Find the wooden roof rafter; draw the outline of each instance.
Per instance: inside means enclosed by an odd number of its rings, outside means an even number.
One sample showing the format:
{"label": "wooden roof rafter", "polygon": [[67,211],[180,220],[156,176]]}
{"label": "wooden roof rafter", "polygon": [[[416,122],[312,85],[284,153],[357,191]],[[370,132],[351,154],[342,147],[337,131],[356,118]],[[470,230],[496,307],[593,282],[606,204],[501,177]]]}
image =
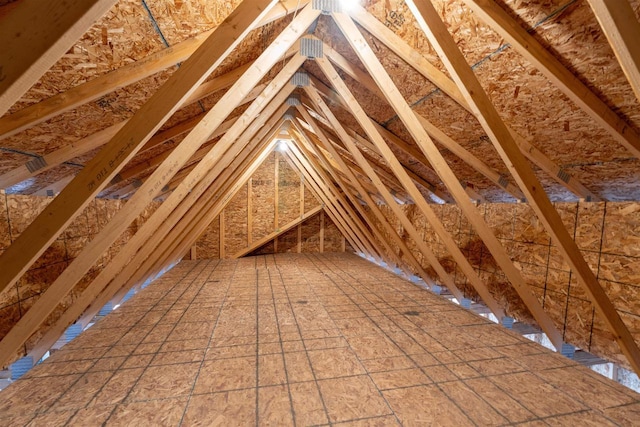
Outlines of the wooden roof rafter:
{"label": "wooden roof rafter", "polygon": [[[383,24],[359,6],[354,6],[349,12],[350,16],[360,25],[389,48],[462,107],[475,116],[475,113],[463,96],[454,81],[432,64]],[[559,184],[581,199],[589,201],[597,201],[601,199],[578,181],[576,177],[570,175],[524,137],[510,128],[515,141],[523,154],[534,164],[546,173]]]}
{"label": "wooden roof rafter", "polygon": [[[136,113],[126,124],[44,210],[0,257],[0,263],[4,266],[0,271],[0,293],[14,284],[18,279],[49,246],[80,212],[121,169],[188,97],[241,41],[253,25],[261,19],[275,1],[257,0],[244,0],[198,49]],[[159,177],[152,184],[156,189],[144,189],[155,194],[177,170],[177,166],[188,159],[192,146],[182,144],[183,150],[176,152],[153,173]],[[281,44],[274,43],[268,53],[279,58],[297,38],[296,36],[305,29],[284,30],[284,39],[288,40],[293,32],[295,39],[283,49]],[[306,19],[311,22],[318,16],[314,11],[298,14],[298,21]],[[141,198],[139,210],[148,204]],[[253,74],[258,77],[260,73],[256,69]],[[189,134],[194,135],[198,126]],[[200,132],[207,128],[202,125]]]}
{"label": "wooden roof rafter", "polygon": [[[518,188],[510,182],[505,182],[503,176],[488,166],[433,124],[426,117],[416,114],[416,115],[429,134],[455,155],[492,182],[507,192],[517,200],[521,200],[525,197]],[[329,46],[324,44],[327,55],[332,63],[357,81],[380,99],[386,101],[385,97],[371,77],[364,71],[358,68]],[[386,139],[390,140],[396,146],[422,164],[429,165],[428,161],[421,152],[412,145],[402,140],[387,129],[376,123],[376,126]]]}
{"label": "wooden roof rafter", "polygon": [[[342,158],[335,160],[338,166],[346,176],[346,180],[338,176],[337,169],[329,160],[329,156],[338,156],[334,148],[332,153],[332,146],[327,137],[308,114],[304,108],[298,105],[297,109],[307,123],[318,132],[319,144],[313,144],[309,138],[309,133],[296,125],[298,145],[308,159],[317,170],[321,169],[320,164],[325,168],[339,189],[341,189],[354,208],[367,222],[371,228],[373,234],[383,246],[386,252],[397,265],[403,265],[403,257],[407,258],[407,262],[419,275],[427,283],[432,283],[432,281],[402,240],[396,237],[395,231],[381,214],[377,216],[381,225],[391,237],[398,247],[402,250],[402,254],[397,254],[375,226],[368,218],[367,213],[347,187],[347,183],[353,185],[366,204],[375,212],[379,212],[379,210],[360,181],[356,177],[353,172],[346,164]],[[312,154],[318,155],[318,160],[312,159]],[[326,148],[330,152],[326,153],[321,148]],[[302,118],[297,118],[299,123]]]}
{"label": "wooden roof rafter", "polygon": [[634,371],[640,375],[640,348],[591,269],[584,259],[577,245],[565,227],[559,214],[551,203],[534,173],[517,146],[513,134],[504,123],[470,67],[429,0],[406,0],[409,8],[416,18],[418,24],[425,34],[457,84],[462,94],[473,109],[495,147],[528,200],[530,205],[565,259],[591,299],[597,311],[609,328]]}
{"label": "wooden roof rafter", "polygon": [[289,156],[289,158],[294,164],[296,169],[304,173],[305,178],[305,182],[309,184],[312,191],[318,199],[323,201],[325,207],[325,211],[329,214],[333,222],[337,224],[344,234],[351,237],[351,242],[359,243],[359,247],[362,247],[361,253],[365,255],[374,257],[376,262],[380,263],[386,259],[385,254],[379,247],[367,225],[351,210],[351,206],[339,195],[334,193],[319,176],[317,171],[310,167],[307,163],[302,161],[296,157]]}
{"label": "wooden roof rafter", "polygon": [[[160,233],[154,232],[150,239],[159,248],[154,250],[162,253],[156,257],[150,257],[130,261],[119,274],[124,284],[123,288],[129,288],[143,282],[165,266],[176,261],[188,247],[192,246],[194,237],[200,235],[211,221],[220,213],[238,190],[238,182],[245,182],[248,178],[246,169],[257,167],[273,149],[273,137],[284,121],[279,118],[287,108],[281,106],[273,114],[266,124],[252,137],[253,132],[249,132],[237,140],[238,143],[233,145],[207,174],[185,198],[183,203],[170,214],[168,224],[176,222],[167,237]],[[78,322],[86,325],[93,317],[96,312],[86,311]],[[207,185],[214,186],[214,191],[207,193],[203,190]],[[96,304],[95,311],[104,304],[100,301]],[[167,220],[160,218],[162,228]],[[188,219],[177,221],[175,217]],[[189,209],[183,216],[185,206]],[[250,159],[257,159],[257,163]]]}
{"label": "wooden roof rafter", "polygon": [[[318,64],[352,112],[369,137],[375,144],[388,161],[393,171],[400,180],[433,227],[440,238],[485,303],[500,320],[505,314],[475,272],[455,243],[450,235],[444,228],[419,192],[415,184],[404,170],[382,138],[339,76],[326,59],[317,59]],[[397,218],[412,238],[422,254],[453,294],[461,301],[462,295],[431,250],[426,244],[413,225],[402,211],[393,202],[380,180],[361,153],[324,102],[318,93],[308,89],[307,93],[330,121],[336,130],[344,133],[342,139],[358,162],[361,167],[366,170],[369,177],[374,183]]]}
{"label": "wooden roof rafter", "polygon": [[115,4],[117,0],[54,0],[43,3],[36,0],[23,0],[3,21],[0,27],[0,44],[3,48],[0,65],[0,116],[4,115],[9,109],[54,64],[91,26],[99,18]]}
{"label": "wooden roof rafter", "polygon": [[[188,59],[204,42],[215,30],[210,30],[185,41],[151,54],[140,60],[112,71],[45,100],[25,108],[5,117],[0,118],[0,139],[6,138],[74,108],[97,99],[120,88],[137,82],[145,78],[174,66]],[[274,4],[269,10],[251,29],[258,28],[266,25],[282,17],[295,12],[308,4],[308,0],[283,0]],[[203,97],[206,90],[216,84],[224,84],[223,81],[239,77],[252,64],[247,64],[217,79],[218,83],[205,82],[194,96]],[[46,7],[55,7],[58,2],[48,2]],[[66,4],[63,9],[71,6]],[[38,8],[43,9],[40,4]],[[34,26],[31,21],[29,25]]]}
{"label": "wooden roof rafter", "polygon": [[[192,203],[187,212],[183,214],[176,209],[170,215],[161,221],[159,226],[151,232],[141,229],[136,235],[138,239],[145,238],[144,244],[127,244],[100,274],[64,312],[39,340],[29,354],[35,360],[39,360],[73,322],[85,328],[103,306],[124,289],[128,290],[136,284],[142,283],[155,272],[154,267],[158,265],[166,266],[172,263],[172,257],[176,257],[184,247],[180,245],[186,239],[194,240],[199,235],[190,230],[198,227],[202,228],[202,222],[208,224],[215,216],[217,206],[212,206],[212,202],[224,200],[223,207],[230,199],[224,196],[233,190],[234,178],[240,180],[243,172],[250,175],[272,149],[274,144],[263,144],[260,150],[256,150],[255,143],[252,150],[262,152],[262,158],[259,152],[253,154],[253,163],[247,164],[245,169],[237,167],[227,169],[233,175],[222,180],[222,185],[213,181],[198,203]],[[233,154],[224,157],[220,162],[229,163]],[[240,159],[245,163],[245,156]],[[247,146],[248,153],[252,147]]]}
{"label": "wooden roof rafter", "polygon": [[[375,78],[381,90],[387,95],[388,100],[403,119],[409,120],[404,124],[413,132],[413,138],[421,144],[425,141],[429,143],[429,151],[420,145],[425,155],[438,173],[463,212],[474,226],[497,262],[529,310],[556,348],[561,348],[562,337],[549,316],[525,284],[524,280],[502,246],[465,193],[463,188],[426,132],[420,125],[410,108],[399,93],[393,82],[377,59],[349,16],[340,13],[332,12],[332,16],[349,42],[353,44],[354,50],[369,70],[369,74]],[[415,185],[403,168],[385,141],[366,115],[327,58],[318,58],[316,61],[333,86],[349,106],[361,126],[392,166],[393,170],[414,200],[417,206],[434,228],[442,240],[452,240],[450,235],[443,228],[430,206],[424,201]],[[449,253],[456,251],[457,246],[453,243]]]}
{"label": "wooden roof rafter", "polygon": [[[222,183],[229,181],[229,175],[234,171],[240,171],[239,167],[251,152],[263,148],[263,152],[269,152],[268,140],[265,136],[266,131],[276,132],[279,125],[277,121],[286,108],[282,107],[275,112],[275,118],[264,127],[253,144],[245,144],[256,131],[249,132],[228,150],[224,152],[214,168],[204,164],[199,169],[207,173],[205,178],[197,179],[194,174],[191,182],[182,181],[183,190],[173,193],[171,199],[164,202],[127,243],[110,263],[100,273],[39,341],[32,353],[35,358],[45,353],[70,324],[83,315],[78,321],[84,328],[103,305],[122,287],[145,280],[144,273],[148,273],[143,266],[148,259],[154,264],[159,261],[166,266],[166,260],[159,255],[155,261],[151,256],[158,246],[163,247],[167,241],[172,244],[184,238],[184,223],[174,231],[174,227],[178,226],[189,210],[194,217],[198,211],[204,214],[212,208],[205,203],[197,203],[202,195],[210,201],[229,200],[224,194],[217,194],[222,185],[215,180],[222,174]],[[258,125],[263,125],[275,108],[277,101],[265,112]],[[247,151],[244,156],[237,156],[243,150]],[[235,167],[226,167],[235,162]],[[175,234],[171,240],[165,238]],[[141,269],[143,273],[136,275]],[[92,310],[86,311],[91,306]]]}
{"label": "wooden roof rafter", "polygon": [[[338,165],[343,168],[348,179],[356,188],[371,213],[366,212],[363,207],[359,204],[354,194],[349,191],[345,184],[345,181],[333,175],[339,185],[360,213],[362,217],[367,219],[374,232],[375,236],[381,241],[384,246],[388,248],[387,251],[392,253],[400,259],[406,258],[406,261],[416,274],[423,279],[425,283],[431,286],[436,284],[425,270],[391,224],[389,222],[375,202],[371,198],[358,180],[349,166],[340,158]],[[315,151],[322,159],[327,160],[327,155],[320,150],[321,146],[328,151],[328,154],[334,157],[338,155],[328,138],[320,128],[316,122],[308,113],[305,109],[300,106],[297,108],[304,120],[316,131],[320,139],[320,146],[315,147]],[[401,253],[397,255],[383,234],[384,232],[399,249]],[[377,230],[374,222],[369,219],[372,214],[383,229]],[[329,170],[335,172],[334,168],[328,163]],[[307,136],[307,132],[302,131],[302,136]],[[381,195],[384,201],[384,193]],[[454,291],[457,289],[453,284]]]}
{"label": "wooden roof rafter", "polygon": [[[493,0],[464,0],[466,5],[493,29],[497,32],[524,57],[533,64],[568,97],[595,121],[612,135],[614,139],[623,145],[636,157],[640,158],[640,133],[620,117],[612,110],[590,89],[584,84],[553,55]],[[589,1],[594,9],[601,7],[606,10],[611,9],[626,20],[636,22],[627,24],[630,31],[635,31],[635,38],[628,38],[634,40],[635,55],[640,58],[640,47],[637,42],[640,38],[640,25],[635,19],[635,14],[626,0],[619,2],[613,7],[606,6],[611,2],[596,0]],[[640,59],[636,59],[635,73],[638,84],[638,95],[640,95]],[[611,26],[607,24],[602,26],[606,33]],[[622,56],[633,58],[628,52]],[[620,37],[613,36],[616,40]]]}
{"label": "wooden roof rafter", "polygon": [[593,12],[608,40],[635,94],[638,101],[640,101],[640,46],[637,41],[640,40],[640,24],[636,18],[636,15],[628,0],[624,0],[613,2],[605,0],[587,0]]}
{"label": "wooden roof rafter", "polygon": [[[180,145],[154,172],[151,177],[135,194],[127,204],[103,229],[100,234],[103,238],[96,238],[89,243],[72,263],[82,268],[66,268],[47,291],[62,297],[78,282],[99,256],[120,234],[149,202],[156,196],[159,191],[209,136],[227,117],[244,96],[249,92],[317,17],[319,12],[306,7],[263,53],[258,59],[258,65],[249,69],[245,73],[194,128]],[[0,343],[0,364],[5,363],[54,308],[56,299],[41,299],[35,304],[42,309],[28,311],[20,320],[20,328],[13,327]],[[230,141],[236,129],[238,133],[254,120],[256,114],[275,96],[288,81],[305,59],[298,56],[294,56],[249,107],[224,136]],[[48,207],[0,258],[1,263],[9,252],[29,230],[66,191],[68,186]],[[209,154],[214,158],[228,148],[228,144],[216,144]],[[231,14],[231,23],[236,14],[249,14],[240,7],[246,3],[252,9],[251,2],[244,2]],[[281,105],[294,87],[290,86],[287,94],[276,102]],[[183,70],[189,70],[186,62],[174,76]],[[123,131],[133,122],[138,113],[124,126]],[[212,49],[204,43],[200,49]],[[70,184],[81,178],[82,172]],[[103,180],[103,185],[108,182],[106,176]],[[155,96],[148,102],[153,103]]]}

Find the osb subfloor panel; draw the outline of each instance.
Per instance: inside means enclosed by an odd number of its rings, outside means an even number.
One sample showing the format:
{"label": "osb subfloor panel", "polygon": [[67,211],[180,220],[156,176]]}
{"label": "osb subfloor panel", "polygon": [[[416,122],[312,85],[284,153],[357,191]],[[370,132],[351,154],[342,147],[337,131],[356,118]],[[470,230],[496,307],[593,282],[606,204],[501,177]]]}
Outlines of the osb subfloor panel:
{"label": "osb subfloor panel", "polygon": [[640,396],[564,358],[390,274],[353,255],[340,254],[263,256],[238,260],[184,262],[121,307],[0,394],[0,423],[7,425],[123,425],[132,426],[221,425],[350,425],[354,426],[421,425],[637,425],[640,419]]}

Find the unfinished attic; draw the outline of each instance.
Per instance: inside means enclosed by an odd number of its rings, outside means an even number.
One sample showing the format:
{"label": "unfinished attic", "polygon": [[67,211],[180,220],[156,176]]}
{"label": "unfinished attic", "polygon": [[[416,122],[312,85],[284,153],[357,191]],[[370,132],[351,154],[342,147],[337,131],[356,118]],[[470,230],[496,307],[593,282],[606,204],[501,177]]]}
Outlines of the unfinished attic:
{"label": "unfinished attic", "polygon": [[361,0],[50,0],[0,0],[0,370],[0,425],[516,425],[637,425],[640,417],[640,235],[640,2],[633,0]]}

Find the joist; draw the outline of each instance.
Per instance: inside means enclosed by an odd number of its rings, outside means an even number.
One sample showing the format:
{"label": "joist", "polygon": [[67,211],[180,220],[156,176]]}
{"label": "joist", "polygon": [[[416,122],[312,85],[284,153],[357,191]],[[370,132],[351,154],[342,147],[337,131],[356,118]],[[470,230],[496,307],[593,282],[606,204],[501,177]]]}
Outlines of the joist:
{"label": "joist", "polygon": [[[247,0],[242,3],[212,34],[200,47],[138,111],[114,137],[78,174],[26,229],[0,257],[0,292],[11,286],[48,247],[82,210],[139,150],[173,113],[247,34],[254,22],[259,21],[273,3],[265,0]],[[148,188],[146,196],[151,198],[177,170],[182,154],[184,162],[190,157],[193,146],[182,144],[185,149],[163,163],[155,172],[158,178],[153,184],[158,188]],[[270,54],[284,53],[290,45],[283,49],[276,43]],[[137,210],[144,208],[148,202],[142,198]],[[198,140],[198,126],[190,133]],[[315,13],[302,13],[297,17],[307,17]],[[285,28],[285,39],[292,36]],[[200,127],[201,131],[207,129],[206,125]]]}
{"label": "joist", "polygon": [[[640,351],[632,335],[590,268],[584,259],[577,245],[568,232],[560,216],[550,201],[537,178],[521,153],[516,147],[512,134],[504,123],[446,28],[430,1],[419,0],[418,2],[407,2],[419,25],[426,35],[470,105],[475,109],[476,115],[502,158],[528,200],[530,205],[554,242],[580,283],[582,284],[602,319],[607,325],[636,373],[640,374]],[[483,237],[486,245],[487,240]]]}
{"label": "joist", "polygon": [[[122,277],[128,277],[123,281],[128,283],[128,279],[135,276],[136,271],[132,275],[127,276],[133,269],[126,270],[131,266],[135,266],[138,259],[150,254],[150,245],[157,245],[165,242],[173,242],[183,236],[174,232],[179,224],[185,225],[183,221],[185,215],[168,233],[147,233],[148,240],[143,248],[134,254],[130,263],[125,266],[123,271],[112,280],[104,287],[105,283],[97,278],[83,291],[38,341],[28,355],[32,356],[35,361],[40,359],[72,323],[79,324],[82,328],[86,327],[98,312],[106,303],[115,298],[114,295],[122,291],[123,280],[117,280]],[[120,262],[114,258],[108,266],[112,267]],[[128,257],[132,249],[125,247],[121,252],[126,252]],[[166,228],[170,221],[163,221],[161,226]],[[216,193],[210,187],[207,192]],[[123,253],[120,258],[125,258]],[[162,259],[163,263],[168,260]],[[125,293],[130,290],[126,288]],[[143,283],[146,278],[141,280]]]}
{"label": "joist", "polygon": [[[188,59],[216,29],[205,32],[185,41],[152,54],[136,62],[119,68],[31,106],[25,108],[0,119],[0,139],[8,137],[62,113],[99,98],[122,87],[132,84],[161,71],[174,66]],[[308,0],[283,0],[274,4],[250,29],[266,25],[303,7],[307,4]],[[106,3],[115,4],[115,0],[102,1],[73,0],[78,6],[60,1],[48,2],[45,7],[35,0],[30,1],[43,13],[49,12],[54,8],[58,8],[57,14],[68,8],[80,7],[81,4],[99,3]],[[85,31],[81,31],[70,43],[74,43]],[[41,40],[48,40],[54,36],[47,33]],[[16,42],[15,46],[22,50],[25,48]],[[0,117],[6,112],[0,110]],[[36,24],[28,22],[29,27]],[[76,16],[79,11],[72,11]],[[68,46],[60,55],[67,51]],[[93,22],[89,22],[85,29]]]}
{"label": "joist", "polygon": [[231,258],[240,258],[250,253],[287,232],[294,228],[311,217],[317,214],[322,210],[322,206],[318,206],[306,212],[295,219],[281,226],[275,231],[267,235],[260,239],[253,242],[246,248],[234,254]]}
{"label": "joist", "polygon": [[587,0],[590,5],[618,60],[635,94],[638,101],[640,101],[640,45],[637,40],[640,40],[640,26],[634,10],[628,0],[611,1],[607,0]]}
{"label": "joist", "polygon": [[[287,109],[281,106],[274,112],[280,98],[267,107],[262,117],[244,131],[240,138],[230,135],[229,141],[236,142],[226,151],[217,153],[218,160],[212,167],[211,160],[204,160],[198,171],[193,172],[189,181],[181,183],[181,187],[167,199],[145,223],[149,225],[143,230],[139,230],[127,244],[126,252],[135,252],[141,245],[143,249],[136,253],[136,258],[130,262],[126,253],[118,254],[94,280],[90,286],[101,288],[117,275],[126,281],[136,270],[144,257],[149,256],[154,244],[159,245],[161,240],[157,238],[165,234],[156,231],[162,230],[185,214],[185,210],[190,209],[207,189],[212,187],[211,191],[215,193],[221,186],[220,182],[226,182],[234,171],[240,166],[250,152],[265,146],[257,144],[276,126],[277,117]],[[256,140],[250,144],[246,143],[255,133]],[[157,239],[150,245],[145,241],[153,238]],[[124,271],[117,273],[125,263]],[[256,135],[256,128],[263,127]],[[148,230],[153,230],[153,232],[144,232]],[[265,122],[271,116],[270,121]]]}
{"label": "joist", "polygon": [[91,26],[115,4],[116,0],[54,0],[43,3],[37,0],[23,0],[20,4],[0,21],[0,44],[2,51],[0,58],[0,116],[4,115],[14,103],[18,101]]}
{"label": "joist", "polygon": [[[169,224],[175,223],[165,238],[163,233],[153,233],[161,236],[153,236],[136,255],[136,257],[123,268],[108,285],[110,294],[112,287],[121,288],[120,292],[142,282],[168,264],[176,262],[182,252],[194,243],[197,238],[212,221],[220,214],[240,188],[246,184],[246,177],[250,176],[272,150],[275,143],[268,143],[269,138],[264,135],[272,134],[279,123],[274,126],[267,124],[265,129],[261,130],[254,141],[248,144],[245,137],[238,144],[244,146],[239,154],[235,147],[226,154],[221,166],[211,169],[207,177],[197,185],[201,186],[211,185],[205,193],[198,191],[201,196],[197,201],[191,196],[184,200],[189,210],[184,214],[184,206],[179,206],[167,220]],[[83,315],[79,322],[85,325],[108,298],[105,294],[100,301]],[[271,119],[277,119],[277,111]],[[234,160],[229,165],[229,160],[235,156]],[[166,230],[164,221],[161,227]],[[175,220],[181,218],[180,222]]]}
{"label": "joist", "polygon": [[[612,110],[590,89],[584,84],[549,51],[542,45],[500,6],[493,0],[464,0],[468,7],[502,37],[525,58],[539,70],[567,96],[596,122],[610,133],[614,139],[623,145],[636,157],[640,158],[640,134],[635,129]],[[589,1],[595,11],[604,8],[600,15],[608,17],[600,23],[606,35],[616,30],[611,28],[612,24],[616,18],[613,13],[626,21],[623,25],[626,29],[636,29],[632,36],[630,33],[631,48],[635,50],[635,70],[639,89],[640,87],[640,47],[637,42],[640,38],[640,25],[635,18],[634,12],[627,1],[619,1],[613,6],[611,2],[596,0]],[[634,61],[633,53],[627,52],[621,55]],[[622,39],[618,36],[612,36],[611,39],[617,41]],[[619,56],[619,60],[622,64],[623,59]]]}
{"label": "joist", "polygon": [[[475,115],[473,110],[465,99],[454,81],[427,60],[392,31],[361,7],[354,5],[349,11],[350,16],[359,24],[415,69],[466,110]],[[590,191],[575,178],[569,174],[556,164],[524,137],[510,129],[518,147],[527,158],[546,173],[559,184],[580,198],[589,201],[599,201],[599,197]]]}

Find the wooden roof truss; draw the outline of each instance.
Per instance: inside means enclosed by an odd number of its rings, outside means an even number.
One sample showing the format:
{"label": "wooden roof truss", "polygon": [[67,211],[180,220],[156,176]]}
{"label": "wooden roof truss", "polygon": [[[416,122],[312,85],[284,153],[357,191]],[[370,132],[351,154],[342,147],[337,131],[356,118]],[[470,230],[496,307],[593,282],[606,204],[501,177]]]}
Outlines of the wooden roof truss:
{"label": "wooden roof truss", "polygon": [[[460,182],[442,155],[434,139],[517,200],[527,200],[583,286],[635,371],[640,373],[640,349],[562,223],[528,160],[583,200],[599,199],[527,140],[505,124],[429,0],[407,0],[407,4],[452,78],[439,70],[368,12],[357,6],[347,12],[321,11],[303,1],[244,0],[218,28],[13,114],[0,118],[0,136],[10,135],[182,61],[182,65],[131,118],[44,156],[39,169],[27,164],[0,176],[0,183],[7,187],[97,148],[101,150],[75,177],[64,178],[46,189],[62,191],[0,257],[0,293],[13,285],[92,199],[106,189],[129,200],[0,342],[0,364],[5,366],[98,259],[152,200],[160,198],[163,203],[46,333],[30,353],[38,360],[73,321],[86,325],[102,305],[134,288],[181,258],[270,153],[279,134],[289,135],[293,144],[284,157],[303,178],[333,222],[358,252],[421,277],[429,285],[442,282],[458,300],[464,296],[398,203],[413,202],[486,305],[500,320],[505,314],[423,196],[424,189],[446,202],[450,197],[437,187],[443,185],[476,231],[524,303],[558,350],[563,338],[472,201],[482,199],[470,186]],[[478,119],[512,176],[508,179],[484,163],[436,126],[412,110],[358,28],[358,24]],[[640,136],[491,0],[463,0],[635,157],[640,153]],[[0,82],[0,114],[6,111],[40,76],[114,1],[76,1],[80,14],[65,16],[63,22],[43,19],[42,28],[63,30],[59,39],[32,50],[33,55],[12,61],[11,78]],[[598,0],[590,0],[634,90],[639,94],[637,24],[624,19]],[[256,60],[202,84],[251,30],[293,12],[294,18]],[[300,55],[300,37],[316,38],[306,33],[322,13],[329,14],[366,70],[356,67],[323,41],[323,57],[309,58]],[[368,116],[335,67],[392,107],[416,144],[402,140]],[[221,90],[227,90],[211,110],[159,133],[159,129],[179,108]],[[311,76],[311,84],[298,89],[289,81],[308,59],[315,61],[328,85],[318,76]],[[140,164],[126,167],[136,153],[156,147],[179,135],[186,135],[179,144]],[[441,184],[428,181],[398,159],[398,150],[439,176]],[[350,114],[366,135],[344,125],[334,111]],[[242,256],[283,232],[276,230],[235,256]],[[381,208],[381,200],[409,238],[400,235]],[[297,89],[303,102],[292,111],[285,101]],[[30,0],[24,0],[25,9],[14,28],[27,23]],[[13,35],[2,26],[0,41],[10,46]],[[230,119],[229,115],[239,105],[249,105],[240,116]],[[301,224],[314,210],[287,225],[286,229]],[[422,263],[429,265],[439,278],[430,277]],[[271,80],[263,81],[271,70],[279,71]],[[137,181],[118,187],[123,180]]]}

